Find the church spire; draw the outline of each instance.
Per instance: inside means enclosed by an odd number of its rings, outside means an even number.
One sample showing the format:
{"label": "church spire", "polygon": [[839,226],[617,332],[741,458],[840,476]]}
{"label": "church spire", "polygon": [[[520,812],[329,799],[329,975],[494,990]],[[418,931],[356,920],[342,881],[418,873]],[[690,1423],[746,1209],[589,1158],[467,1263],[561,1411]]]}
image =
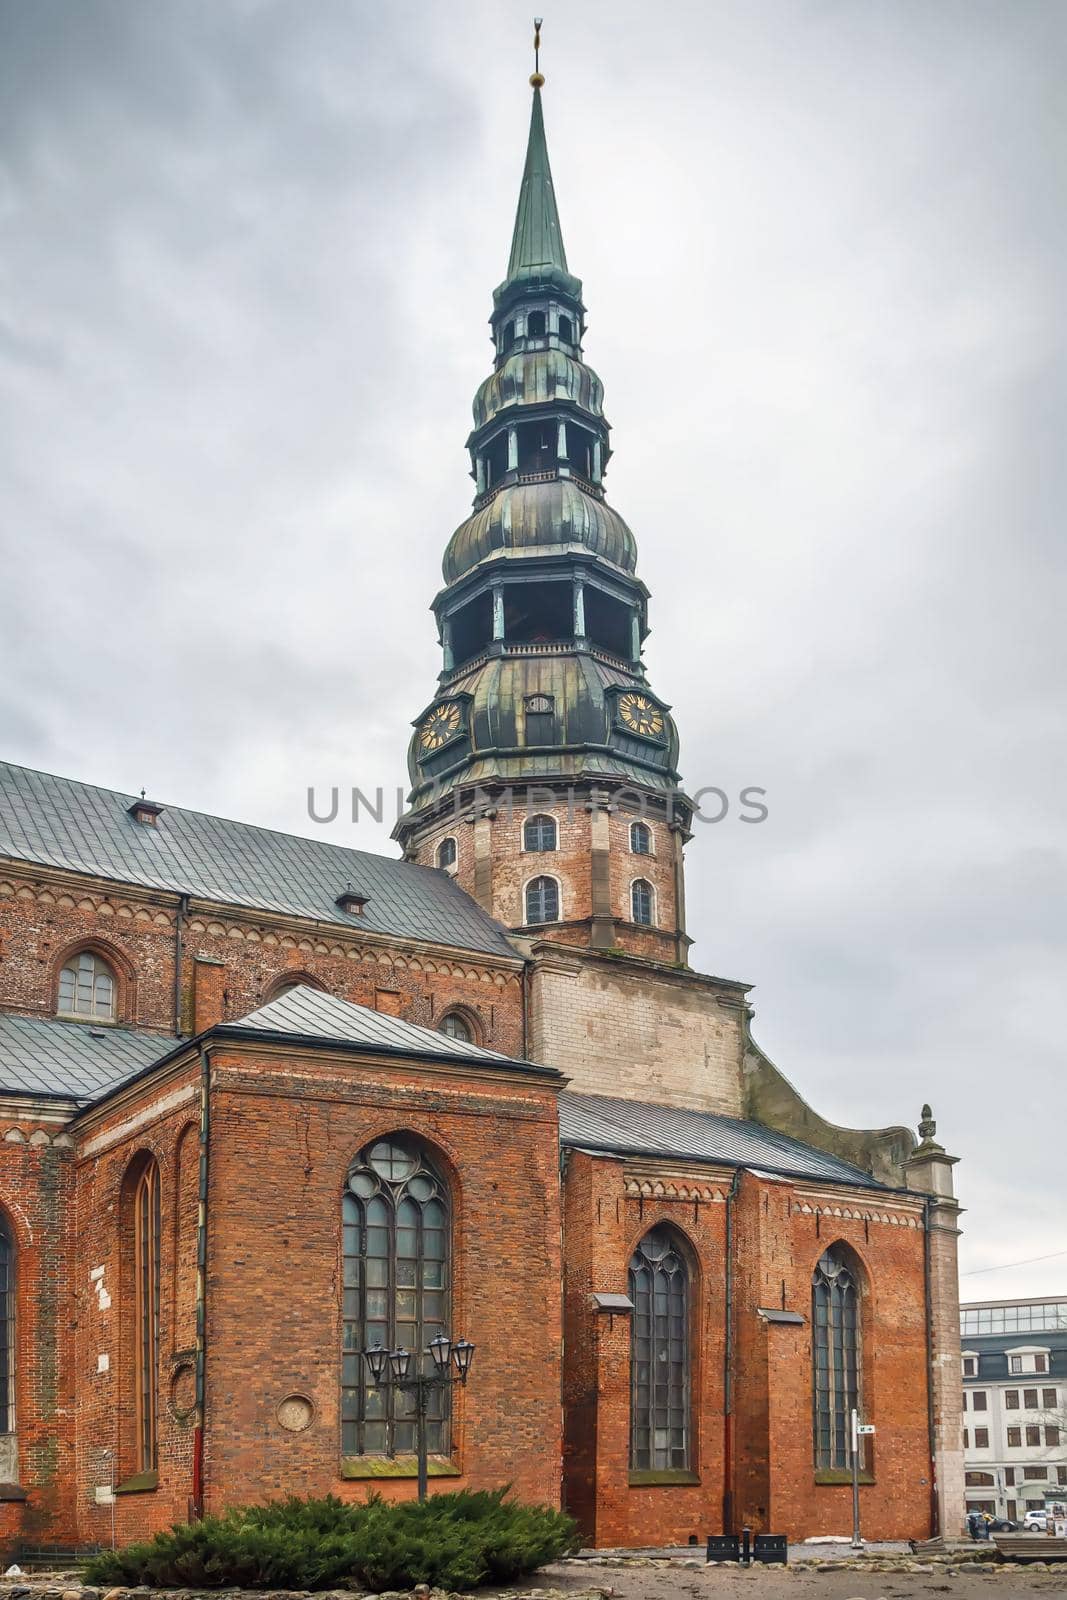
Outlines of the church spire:
{"label": "church spire", "polygon": [[540,86],[535,84],[528,144],[508,266],[508,280],[525,275],[543,277],[554,267],[567,274],[567,263],[547,148],[543,117]]}
{"label": "church spire", "polygon": [[494,296],[498,308],[526,290],[552,286],[580,302],[581,282],[569,272],[547,148],[541,94],[544,78],[539,65],[541,19],[535,19],[535,71],[530,77],[533,99],[526,155],[512,239],[507,275]]}

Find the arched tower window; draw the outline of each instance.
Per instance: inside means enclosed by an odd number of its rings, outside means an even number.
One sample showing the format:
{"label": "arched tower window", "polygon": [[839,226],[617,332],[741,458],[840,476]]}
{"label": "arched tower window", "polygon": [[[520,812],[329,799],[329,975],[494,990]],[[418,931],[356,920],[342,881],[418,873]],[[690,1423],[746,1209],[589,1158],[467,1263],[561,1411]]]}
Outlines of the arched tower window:
{"label": "arched tower window", "polygon": [[535,852],[550,852],[557,850],[557,827],[555,819],[549,815],[542,814],[529,817],[524,823],[524,850]]}
{"label": "arched tower window", "polygon": [[515,339],[515,324],[513,320],[507,322],[504,326],[502,333],[501,345],[502,351],[506,352],[514,345]]}
{"label": "arched tower window", "polygon": [[15,1269],[16,1257],[14,1238],[6,1218],[0,1217],[0,1435],[14,1435],[16,1427],[15,1413],[16,1377]]}
{"label": "arched tower window", "polygon": [[134,1268],[134,1336],[133,1340],[137,1470],[143,1472],[155,1470],[157,1463],[158,1382],[160,1339],[160,1191],[159,1167],[153,1158],[147,1158],[134,1182],[132,1212]]}
{"label": "arched tower window", "polygon": [[546,317],[544,311],[533,311],[528,314],[526,321],[526,328],[527,336],[533,338],[540,338],[545,336],[546,330]]}
{"label": "arched tower window", "polygon": [[437,848],[436,861],[438,868],[448,870],[455,866],[457,859],[457,845],[455,837],[448,837],[441,841]]}
{"label": "arched tower window", "polygon": [[560,913],[558,884],[555,879],[547,876],[539,876],[529,881],[525,893],[525,919],[528,924],[540,924],[558,921]]}
{"label": "arched tower window", "polygon": [[647,824],[639,821],[631,823],[630,834],[630,851],[635,854],[648,855],[652,853],[652,838],[651,831]]}
{"label": "arched tower window", "polygon": [[[343,1208],[342,1452],[347,1455],[403,1456],[414,1452],[416,1424],[412,1398],[392,1388],[372,1388],[362,1353],[376,1344],[420,1352],[447,1327],[450,1248],[448,1190],[443,1178],[419,1143],[402,1135],[392,1135],[363,1149],[348,1173]],[[448,1450],[448,1410],[443,1390],[431,1391],[426,1425],[428,1450],[439,1455]]]}
{"label": "arched tower window", "polygon": [[568,316],[560,315],[558,322],[558,332],[560,340],[569,343],[573,343],[573,325],[571,320]]}
{"label": "arched tower window", "polygon": [[116,984],[114,972],[103,959],[91,951],[81,951],[70,958],[60,972],[57,1010],[60,1015],[112,1022],[116,1015]]}
{"label": "arched tower window", "polygon": [[821,1256],[812,1278],[812,1309],[814,1392],[813,1430],[816,1469],[841,1470],[850,1468],[851,1410],[861,1406],[861,1337],[858,1275],[851,1252],[842,1244],[834,1244]]}
{"label": "arched tower window", "polygon": [[652,886],[646,879],[635,879],[631,886],[631,910],[633,923],[645,926],[652,926],[654,921],[654,891]]}
{"label": "arched tower window", "polygon": [[689,1274],[670,1228],[659,1226],[652,1229],[638,1245],[629,1267],[629,1294],[634,1306],[631,1339],[631,1433],[630,1466],[635,1471],[689,1469],[690,1461]]}
{"label": "arched tower window", "polygon": [[439,1031],[448,1037],[463,1043],[474,1043],[473,1030],[463,1015],[457,1012],[449,1012],[442,1018]]}

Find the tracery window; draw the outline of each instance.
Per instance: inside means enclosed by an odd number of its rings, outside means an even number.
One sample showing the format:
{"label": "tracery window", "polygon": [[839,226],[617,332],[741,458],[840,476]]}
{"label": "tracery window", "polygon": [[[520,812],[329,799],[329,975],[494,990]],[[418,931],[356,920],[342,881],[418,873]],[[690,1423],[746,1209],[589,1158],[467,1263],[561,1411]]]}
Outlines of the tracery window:
{"label": "tracery window", "polygon": [[631,887],[631,905],[633,922],[643,926],[653,925],[654,893],[651,883],[643,879],[635,879]]}
{"label": "tracery window", "polygon": [[133,1199],[135,1312],[134,1360],[135,1364],[136,1431],[138,1471],[153,1471],[157,1464],[157,1425],[160,1334],[160,1193],[159,1170],[155,1160],[148,1159],[137,1179]]}
{"label": "tracery window", "polygon": [[461,1042],[473,1043],[473,1032],[468,1022],[459,1012],[449,1012],[441,1019],[440,1030],[446,1036]]}
{"label": "tracery window", "polygon": [[652,840],[651,831],[647,824],[639,821],[631,823],[630,834],[630,848],[632,853],[647,855],[652,853]]}
{"label": "tracery window", "polygon": [[524,826],[524,847],[526,851],[549,852],[557,849],[557,827],[555,819],[549,815],[536,815],[526,819]]}
{"label": "tracery window", "polygon": [[116,987],[114,973],[103,959],[90,951],[83,951],[70,958],[60,972],[57,1009],[60,1014],[107,1021],[114,1020],[116,1012]]}
{"label": "tracery window", "polygon": [[687,1267],[669,1228],[656,1226],[640,1242],[629,1267],[629,1295],[634,1305],[631,1336],[631,1432],[630,1465],[633,1470],[687,1469],[690,1465],[690,1406],[689,1291]]}
{"label": "tracery window", "polygon": [[15,1250],[13,1237],[6,1219],[0,1218],[0,1435],[13,1434],[15,1430]]}
{"label": "tracery window", "polygon": [[[342,1450],[345,1455],[411,1455],[416,1448],[414,1398],[391,1387],[372,1388],[361,1352],[379,1343],[386,1349],[402,1347],[420,1354],[434,1337],[447,1330],[450,1251],[448,1193],[444,1180],[418,1141],[394,1134],[363,1149],[349,1172],[343,1202],[343,1251]],[[428,1449],[437,1455],[448,1452],[448,1392],[438,1389],[430,1393],[426,1427]]]}
{"label": "tracery window", "polygon": [[559,921],[559,889],[556,880],[547,876],[540,876],[530,881],[526,887],[525,896],[525,919],[528,924],[539,924]]}
{"label": "tracery window", "polygon": [[861,1338],[858,1277],[849,1252],[841,1245],[833,1245],[821,1256],[812,1278],[812,1314],[814,1382],[814,1411],[813,1426],[816,1469],[841,1470],[851,1467],[851,1411],[861,1407]]}

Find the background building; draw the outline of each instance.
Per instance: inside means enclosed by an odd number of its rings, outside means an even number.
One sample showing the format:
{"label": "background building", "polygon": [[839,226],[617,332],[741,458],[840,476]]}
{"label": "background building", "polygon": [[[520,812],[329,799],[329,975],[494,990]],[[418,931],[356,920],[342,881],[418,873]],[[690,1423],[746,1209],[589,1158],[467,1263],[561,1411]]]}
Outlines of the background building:
{"label": "background building", "polygon": [[961,1303],[964,1451],[967,1508],[1021,1521],[1027,1510],[1067,1497],[1067,1299]]}

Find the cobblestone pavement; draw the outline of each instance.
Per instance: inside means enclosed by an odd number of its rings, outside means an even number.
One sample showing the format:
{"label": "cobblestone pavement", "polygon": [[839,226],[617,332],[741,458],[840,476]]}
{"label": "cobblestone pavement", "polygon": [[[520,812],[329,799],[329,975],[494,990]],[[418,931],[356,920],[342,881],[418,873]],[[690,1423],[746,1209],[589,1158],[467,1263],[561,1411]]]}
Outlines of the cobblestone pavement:
{"label": "cobblestone pavement", "polygon": [[1067,1596],[1067,1566],[959,1561],[918,1562],[899,1556],[869,1556],[855,1563],[843,1555],[819,1562],[797,1561],[786,1567],[744,1568],[652,1560],[645,1564],[584,1561],[554,1565],[537,1575],[543,1596],[561,1595],[574,1600],[593,1594],[623,1600],[761,1600],[908,1600],[913,1597],[949,1595],[952,1600],[1020,1600],[1033,1596]]}
{"label": "cobblestone pavement", "polygon": [[[958,1553],[920,1561],[887,1548],[856,1559],[840,1549],[820,1559],[805,1548],[803,1556],[786,1567],[707,1565],[690,1551],[673,1556],[601,1556],[563,1561],[545,1569],[523,1584],[477,1592],[472,1600],[899,1600],[946,1595],[952,1600],[1028,1600],[1033,1597],[1067,1596],[1067,1564],[1011,1564],[976,1559],[967,1548]],[[227,1590],[151,1590],[147,1588],[88,1589],[81,1586],[78,1573],[35,1574],[0,1582],[0,1600],[357,1600],[353,1591],[335,1590],[316,1595]],[[464,1600],[445,1591],[421,1587],[413,1591],[390,1591],[378,1596],[363,1595],[360,1600]]]}

